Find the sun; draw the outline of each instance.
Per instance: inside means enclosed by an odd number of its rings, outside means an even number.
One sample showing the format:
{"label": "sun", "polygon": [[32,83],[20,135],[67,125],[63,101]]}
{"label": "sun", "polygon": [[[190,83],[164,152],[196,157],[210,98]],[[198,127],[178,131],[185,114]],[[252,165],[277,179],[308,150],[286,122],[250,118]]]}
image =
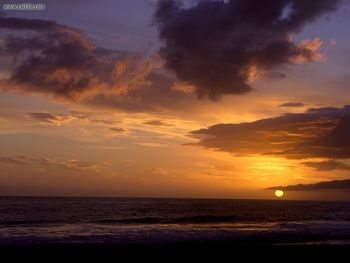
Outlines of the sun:
{"label": "sun", "polygon": [[275,192],[275,196],[279,198],[283,197],[284,193],[282,190],[276,190]]}

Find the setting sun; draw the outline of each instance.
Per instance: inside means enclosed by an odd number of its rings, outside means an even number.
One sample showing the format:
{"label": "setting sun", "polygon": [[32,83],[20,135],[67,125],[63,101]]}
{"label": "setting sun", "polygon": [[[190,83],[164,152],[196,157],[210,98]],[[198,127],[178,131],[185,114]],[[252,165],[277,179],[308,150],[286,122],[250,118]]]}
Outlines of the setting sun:
{"label": "setting sun", "polygon": [[279,198],[283,197],[284,193],[282,190],[276,190],[275,192],[275,196]]}

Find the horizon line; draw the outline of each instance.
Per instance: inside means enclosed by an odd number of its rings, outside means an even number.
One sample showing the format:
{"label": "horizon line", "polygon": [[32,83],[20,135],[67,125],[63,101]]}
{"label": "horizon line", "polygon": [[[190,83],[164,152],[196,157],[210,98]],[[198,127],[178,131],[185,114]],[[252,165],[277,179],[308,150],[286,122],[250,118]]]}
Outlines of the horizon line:
{"label": "horizon line", "polygon": [[205,197],[153,197],[131,196],[90,196],[68,195],[0,195],[0,198],[78,198],[101,199],[179,199],[186,200],[184,199],[191,200],[226,200],[249,201],[277,201],[281,202],[285,201],[312,202],[350,202],[350,199],[302,199],[272,198],[227,198]]}

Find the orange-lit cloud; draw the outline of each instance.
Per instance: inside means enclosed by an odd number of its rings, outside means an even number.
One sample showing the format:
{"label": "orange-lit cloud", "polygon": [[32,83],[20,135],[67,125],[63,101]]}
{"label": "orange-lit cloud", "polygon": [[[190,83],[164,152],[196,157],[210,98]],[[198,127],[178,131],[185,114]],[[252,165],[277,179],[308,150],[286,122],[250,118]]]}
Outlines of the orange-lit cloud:
{"label": "orange-lit cloud", "polygon": [[329,108],[311,109],[304,113],[300,113],[288,114],[273,118],[264,119],[253,122],[234,124],[218,124],[205,129],[194,131],[190,134],[199,140],[197,145],[241,155],[248,154],[266,154],[279,156],[294,159],[319,158],[350,158],[350,146],[348,141],[350,120],[350,109],[348,105],[343,108]]}
{"label": "orange-lit cloud", "polygon": [[54,166],[78,171],[87,172],[102,173],[104,167],[91,162],[83,162],[72,159],[66,160],[57,160],[48,158],[40,157],[17,156],[13,157],[0,157],[0,162],[4,164],[13,165],[24,165],[45,167]]}
{"label": "orange-lit cloud", "polygon": [[172,124],[165,122],[161,120],[148,120],[150,121],[145,121],[144,124],[152,126],[173,126]]}
{"label": "orange-lit cloud", "polygon": [[[88,40],[80,30],[51,21],[8,17],[0,17],[0,28],[5,29],[14,35],[4,36],[1,50],[1,54],[12,58],[12,62],[7,66],[13,70],[8,77],[1,80],[3,89],[24,91],[29,92],[47,94],[71,100],[81,100],[101,94],[126,94],[130,90],[147,86],[148,82],[146,78],[159,63],[157,58],[148,58],[136,53],[107,49],[95,46],[92,42]],[[29,33],[24,37],[18,36],[18,31],[25,31]]]}
{"label": "orange-lit cloud", "polygon": [[71,111],[68,113],[61,113],[57,114],[45,112],[36,112],[28,113],[28,115],[31,119],[36,120],[44,124],[48,124],[59,125],[75,121],[88,122],[95,123],[99,123],[107,125],[114,125],[120,123],[120,121],[115,119],[116,118],[102,118],[98,116],[100,114],[91,113],[87,112]]}
{"label": "orange-lit cloud", "polygon": [[350,165],[340,161],[332,160],[326,160],[328,161],[316,162],[311,162],[311,161],[302,163],[304,164],[304,165],[315,169],[318,171],[329,172],[327,171],[341,170],[350,171]]}
{"label": "orange-lit cloud", "polygon": [[54,114],[44,112],[40,112],[38,113],[29,113],[28,116],[33,119],[37,120],[42,123],[52,124],[55,125],[59,125],[63,123],[67,123],[75,119],[75,117],[63,114],[54,115]]}
{"label": "orange-lit cloud", "polygon": [[322,48],[323,42],[318,38],[316,38],[312,40],[303,40],[298,44],[298,48],[303,52],[292,57],[291,58],[291,62],[299,64],[304,63],[309,61],[316,62],[324,61],[325,59],[325,55],[321,53],[320,52],[321,46]]}

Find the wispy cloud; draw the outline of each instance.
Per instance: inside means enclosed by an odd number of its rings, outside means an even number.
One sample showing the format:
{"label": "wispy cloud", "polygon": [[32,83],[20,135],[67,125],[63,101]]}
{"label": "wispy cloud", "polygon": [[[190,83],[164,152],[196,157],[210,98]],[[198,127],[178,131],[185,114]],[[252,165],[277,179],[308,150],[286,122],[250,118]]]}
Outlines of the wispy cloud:
{"label": "wispy cloud", "polygon": [[57,125],[74,120],[74,117],[72,116],[67,115],[63,114],[53,114],[45,112],[39,112],[35,113],[28,113],[28,116],[32,119],[36,120],[42,123]]}
{"label": "wispy cloud", "polygon": [[143,123],[144,124],[152,126],[173,126],[173,125],[164,121],[160,120],[150,120]]}
{"label": "wispy cloud", "polygon": [[101,114],[87,112],[71,111],[68,113],[61,113],[55,114],[57,113],[41,112],[36,112],[28,113],[28,115],[31,119],[36,120],[42,123],[47,124],[60,125],[66,123],[68,123],[74,121],[78,121],[96,123],[108,125],[114,125],[120,123],[120,121],[110,117],[108,118],[101,118],[99,115]]}
{"label": "wispy cloud", "polygon": [[281,104],[280,103],[279,107],[291,107],[295,108],[300,107],[304,107],[305,105],[304,103],[298,102],[289,102]]}
{"label": "wispy cloud", "polygon": [[14,165],[28,165],[28,163],[18,158],[6,157],[0,157],[0,162],[2,163]]}
{"label": "wispy cloud", "polygon": [[126,131],[126,129],[122,128],[113,127],[109,129],[111,131],[117,133],[122,133]]}
{"label": "wispy cloud", "polygon": [[328,161],[318,162],[310,162],[312,161],[307,162],[303,162],[304,165],[315,169],[318,171],[326,171],[341,170],[350,171],[350,165],[347,164],[339,161],[333,160],[326,160]]}
{"label": "wispy cloud", "polygon": [[99,165],[92,162],[86,162],[78,161],[74,159],[62,160],[56,160],[51,158],[41,157],[18,156],[13,157],[0,157],[0,162],[5,163],[11,165],[24,165],[31,166],[48,167],[52,166],[59,167],[72,170],[85,172],[102,173],[105,167]]}

